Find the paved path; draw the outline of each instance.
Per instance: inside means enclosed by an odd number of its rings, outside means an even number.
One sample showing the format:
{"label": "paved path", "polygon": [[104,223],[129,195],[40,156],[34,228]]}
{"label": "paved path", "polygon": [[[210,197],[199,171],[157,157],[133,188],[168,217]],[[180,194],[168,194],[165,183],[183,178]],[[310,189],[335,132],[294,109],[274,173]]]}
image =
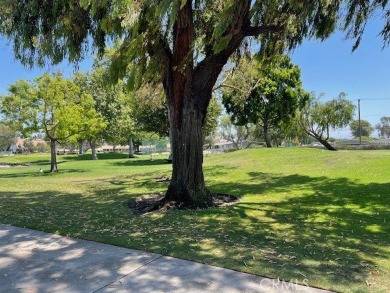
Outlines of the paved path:
{"label": "paved path", "polygon": [[146,252],[118,247],[94,242],[71,238],[0,224],[0,292],[29,292],[64,292],[68,293],[79,292],[204,292],[298,292],[323,293],[326,291],[284,282],[211,266]]}

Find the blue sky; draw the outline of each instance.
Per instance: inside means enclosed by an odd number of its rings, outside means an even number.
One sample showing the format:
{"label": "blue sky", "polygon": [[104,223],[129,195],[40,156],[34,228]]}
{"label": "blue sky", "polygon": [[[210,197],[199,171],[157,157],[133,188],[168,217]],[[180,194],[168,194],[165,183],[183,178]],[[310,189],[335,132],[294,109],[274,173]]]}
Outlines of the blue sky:
{"label": "blue sky", "polygon": [[[67,62],[63,62],[56,66],[47,66],[43,68],[36,67],[31,69],[24,67],[19,61],[15,59],[13,54],[12,43],[10,43],[4,38],[0,36],[0,51],[1,55],[0,60],[0,94],[6,94],[8,86],[14,82],[21,79],[32,80],[45,72],[53,72],[62,71],[65,76],[70,76],[74,73],[75,67],[74,65]],[[92,66],[93,62],[92,58],[87,60],[85,60],[79,64],[79,71],[88,71]]]}
{"label": "blue sky", "polygon": [[[352,101],[357,105],[357,99],[361,99],[361,118],[369,121],[373,126],[379,122],[380,117],[385,116],[390,116],[390,45],[382,50],[383,41],[378,35],[383,25],[380,19],[373,19],[366,28],[363,39],[358,49],[352,53],[352,47],[354,43],[352,40],[345,40],[344,34],[340,32],[336,33],[324,42],[312,40],[306,41],[292,53],[292,61],[301,68],[301,76],[304,88],[308,91],[312,91],[325,94],[324,100],[330,99],[337,96],[341,92],[347,93],[347,98]],[[336,137],[350,137],[350,130],[348,128],[339,130],[333,132],[332,135]]]}
{"label": "blue sky", "polygon": [[[324,100],[336,97],[341,91],[348,94],[347,98],[357,104],[357,99],[361,99],[361,118],[367,120],[373,125],[379,122],[380,116],[390,116],[390,46],[382,50],[382,39],[378,36],[382,23],[377,19],[370,22],[366,29],[361,45],[355,52],[351,52],[353,41],[344,39],[344,34],[336,33],[324,42],[316,41],[306,41],[291,54],[293,62],[301,68],[303,85],[306,90],[325,94]],[[9,85],[19,79],[26,79],[31,80],[46,71],[53,72],[61,69],[67,77],[74,72],[74,66],[66,62],[54,67],[50,66],[43,68],[26,69],[13,57],[12,46],[4,38],[0,38],[0,94],[6,94]],[[332,135],[336,137],[350,137],[348,128],[334,131]],[[81,71],[85,71],[91,68],[93,60],[87,59],[78,66]]]}

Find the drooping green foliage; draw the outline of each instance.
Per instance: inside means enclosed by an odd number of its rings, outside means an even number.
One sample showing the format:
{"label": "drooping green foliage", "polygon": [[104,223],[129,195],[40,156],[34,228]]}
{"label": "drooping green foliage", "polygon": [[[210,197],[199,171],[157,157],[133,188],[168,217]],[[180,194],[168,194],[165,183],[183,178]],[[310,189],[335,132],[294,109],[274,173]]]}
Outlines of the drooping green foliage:
{"label": "drooping green foliage", "polygon": [[355,107],[350,101],[346,99],[346,93],[340,93],[338,97],[331,100],[325,103],[321,103],[320,100],[321,95],[317,98],[314,93],[312,93],[309,102],[303,110],[301,110],[299,123],[303,130],[309,135],[315,138],[327,148],[331,150],[335,149],[327,142],[330,137],[330,130],[340,128],[347,126],[352,119]]}
{"label": "drooping green foliage", "polygon": [[136,83],[144,77],[155,76],[155,71],[161,71],[165,65],[166,53],[176,50],[173,37],[179,14],[188,3],[191,8],[191,18],[193,34],[192,54],[187,56],[196,63],[202,55],[206,60],[220,53],[235,42],[240,42],[246,37],[258,37],[264,50],[269,52],[286,48],[294,48],[306,37],[326,38],[334,31],[338,20],[343,22],[351,37],[360,38],[367,20],[377,10],[384,11],[387,22],[382,32],[384,39],[389,40],[388,0],[363,1],[359,0],[349,1],[334,0],[314,1],[285,1],[197,0],[193,1],[173,0],[132,0],[120,1],[116,0],[98,1],[87,0],[71,1],[50,1],[32,0],[26,1],[0,0],[0,32],[13,40],[15,56],[25,64],[42,64],[46,62],[58,63],[64,59],[76,62],[83,58],[87,52],[96,50],[102,56],[108,39],[120,42],[120,49],[114,54],[113,69],[113,79],[121,78],[128,74],[130,83]]}
{"label": "drooping green foliage", "polygon": [[349,126],[351,131],[351,135],[355,138],[359,138],[361,136],[366,137],[370,137],[374,129],[368,120],[360,120],[360,124],[359,125],[359,120],[354,120],[350,122]]}
{"label": "drooping green foliage", "polygon": [[285,140],[289,141],[294,144],[305,145],[318,141],[308,134],[301,126],[301,115],[300,111],[298,111],[296,116],[292,119],[290,120],[288,124],[283,125],[283,129],[284,135]]}
{"label": "drooping green foliage", "polygon": [[275,57],[270,63],[264,63],[257,55],[251,59],[243,59],[234,73],[231,78],[227,78],[222,100],[227,112],[231,114],[234,123],[240,125],[244,125],[252,123],[263,128],[264,139],[269,147],[271,146],[271,140],[269,136],[269,130],[280,128],[282,123],[287,124],[294,115],[297,109],[304,107],[308,97],[307,93],[301,88],[300,70],[296,65],[292,64],[288,56],[283,55]]}
{"label": "drooping green foliage", "polygon": [[382,13],[381,17],[384,22],[383,28],[380,34],[384,41],[384,47],[389,44],[390,40],[390,9],[388,0],[351,0],[347,2],[345,16],[344,28],[347,32],[347,37],[355,39],[355,43],[352,50],[354,50],[358,47],[362,40],[364,31],[368,21],[371,18],[378,12]]}
{"label": "drooping green foliage", "polygon": [[76,62],[83,58],[85,52],[89,46],[89,36],[93,41],[93,46],[98,48],[100,53],[105,44],[105,33],[102,28],[102,20],[109,7],[105,7],[110,1],[104,1],[105,4],[96,1],[87,8],[83,5],[83,1],[39,1],[41,0],[26,1],[1,0],[0,7],[2,7],[0,17],[0,32],[6,35],[14,41],[14,47],[15,57],[25,64],[30,65],[36,64],[41,65],[47,62],[56,64],[67,58],[70,62]]}

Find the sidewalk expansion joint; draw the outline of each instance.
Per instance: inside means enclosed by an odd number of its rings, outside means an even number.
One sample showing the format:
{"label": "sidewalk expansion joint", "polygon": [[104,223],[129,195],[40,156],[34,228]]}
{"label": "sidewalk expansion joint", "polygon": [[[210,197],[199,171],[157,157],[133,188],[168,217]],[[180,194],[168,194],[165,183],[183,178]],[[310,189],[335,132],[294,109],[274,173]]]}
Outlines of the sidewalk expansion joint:
{"label": "sidewalk expansion joint", "polygon": [[163,255],[160,255],[155,258],[144,264],[138,267],[126,274],[116,279],[111,282],[110,282],[106,285],[92,292],[94,293],[98,292],[108,287],[114,283],[130,275],[136,271],[147,266],[153,262],[154,262],[163,257]]}

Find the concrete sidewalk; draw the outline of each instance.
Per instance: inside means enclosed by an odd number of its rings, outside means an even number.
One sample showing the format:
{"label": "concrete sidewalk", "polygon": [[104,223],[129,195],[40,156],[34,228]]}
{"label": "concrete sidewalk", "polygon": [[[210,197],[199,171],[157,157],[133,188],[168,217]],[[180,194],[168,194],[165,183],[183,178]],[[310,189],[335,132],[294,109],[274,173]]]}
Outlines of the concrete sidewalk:
{"label": "concrete sidewalk", "polygon": [[268,292],[299,292],[322,293],[326,291],[234,271],[146,252],[118,247],[94,242],[71,238],[0,224],[0,292],[64,292],[68,293],[77,292]]}

